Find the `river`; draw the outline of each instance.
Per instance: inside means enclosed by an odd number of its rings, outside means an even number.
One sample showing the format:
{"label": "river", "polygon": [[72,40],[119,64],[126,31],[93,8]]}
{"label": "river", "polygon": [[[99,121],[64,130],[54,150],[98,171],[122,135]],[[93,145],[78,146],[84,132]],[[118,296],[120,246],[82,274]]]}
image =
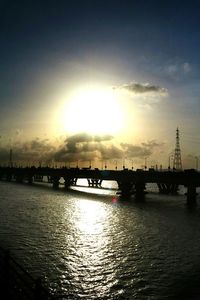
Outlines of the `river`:
{"label": "river", "polygon": [[16,259],[35,277],[42,276],[44,282],[55,296],[61,294],[66,295],[63,299],[152,299],[199,299],[200,292],[200,202],[196,208],[187,209],[184,193],[177,196],[167,196],[151,193],[147,194],[145,203],[139,203],[125,199],[119,200],[114,191],[102,189],[100,194],[91,193],[92,189],[85,189],[85,193],[79,190],[71,190],[67,192],[62,188],[54,190],[48,185],[34,185],[0,182],[0,245],[11,250]]}

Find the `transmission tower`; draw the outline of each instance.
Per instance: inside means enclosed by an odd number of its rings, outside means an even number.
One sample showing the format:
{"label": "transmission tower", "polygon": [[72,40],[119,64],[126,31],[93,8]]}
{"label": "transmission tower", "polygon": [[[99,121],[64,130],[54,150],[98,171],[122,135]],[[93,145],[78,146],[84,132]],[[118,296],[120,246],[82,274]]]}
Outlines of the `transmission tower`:
{"label": "transmission tower", "polygon": [[177,170],[182,170],[182,165],[181,154],[180,143],[179,130],[177,127],[176,132],[176,143],[174,155],[173,168]]}

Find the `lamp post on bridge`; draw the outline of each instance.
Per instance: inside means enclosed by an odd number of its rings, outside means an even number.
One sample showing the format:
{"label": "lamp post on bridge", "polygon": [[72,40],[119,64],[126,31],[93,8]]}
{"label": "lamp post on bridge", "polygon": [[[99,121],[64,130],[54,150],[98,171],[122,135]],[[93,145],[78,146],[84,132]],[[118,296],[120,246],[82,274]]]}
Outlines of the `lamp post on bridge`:
{"label": "lamp post on bridge", "polygon": [[123,171],[125,168],[125,158],[123,158]]}
{"label": "lamp post on bridge", "polygon": [[131,168],[133,171],[133,159],[130,159],[131,163]]}
{"label": "lamp post on bridge", "polygon": [[144,168],[146,172],[147,169],[147,157],[145,157],[144,160]]}
{"label": "lamp post on bridge", "polygon": [[170,154],[168,160],[168,170],[172,169],[171,168],[171,159],[175,160],[174,159],[174,155],[172,154]]}

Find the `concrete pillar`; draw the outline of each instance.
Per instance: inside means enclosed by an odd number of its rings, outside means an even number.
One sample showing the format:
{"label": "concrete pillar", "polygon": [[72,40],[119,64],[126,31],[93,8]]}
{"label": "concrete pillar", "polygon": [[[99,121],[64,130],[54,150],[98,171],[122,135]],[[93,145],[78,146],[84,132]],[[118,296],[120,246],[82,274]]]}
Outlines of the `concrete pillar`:
{"label": "concrete pillar", "polygon": [[66,179],[68,178],[63,178],[65,179],[64,185],[66,190],[67,189],[70,187],[70,180]]}
{"label": "concrete pillar", "polygon": [[30,176],[28,178],[28,183],[31,184],[33,183],[33,178],[34,177]]}
{"label": "concrete pillar", "polygon": [[59,187],[59,183],[60,177],[54,176],[52,176],[53,187],[54,189],[58,189]]}
{"label": "concrete pillar", "polygon": [[43,182],[43,175],[38,175],[38,174],[34,176],[34,181],[37,182]]}
{"label": "concrete pillar", "polygon": [[12,182],[12,174],[8,173],[6,176],[6,180],[10,182],[11,180]]}
{"label": "concrete pillar", "polygon": [[70,181],[70,185],[71,185],[75,186],[77,182],[77,178],[71,178]]}
{"label": "concrete pillar", "polygon": [[77,179],[75,178],[68,177],[64,177],[65,183],[64,181],[65,189],[67,189],[72,185],[76,185],[76,183]]}
{"label": "concrete pillar", "polygon": [[146,195],[145,188],[145,183],[141,182],[139,182],[135,184],[135,200],[140,201],[144,201],[145,199],[145,193]]}
{"label": "concrete pillar", "polygon": [[196,205],[196,197],[197,195],[196,190],[196,186],[191,184],[187,186],[187,194],[186,192],[187,200],[187,205],[192,206],[192,205]]}
{"label": "concrete pillar", "polygon": [[170,193],[175,195],[178,194],[179,185],[177,184],[171,184],[170,187]]}
{"label": "concrete pillar", "polygon": [[48,183],[52,183],[53,181],[52,182],[52,177],[51,176],[47,176]]}
{"label": "concrete pillar", "polygon": [[22,177],[24,176],[17,175],[16,178],[16,182],[19,183],[23,183],[24,178]]}
{"label": "concrete pillar", "polygon": [[131,195],[132,193],[133,195],[133,190],[134,184],[131,182],[121,181],[117,181],[119,189],[119,193],[121,196],[122,197],[128,197],[128,199]]}

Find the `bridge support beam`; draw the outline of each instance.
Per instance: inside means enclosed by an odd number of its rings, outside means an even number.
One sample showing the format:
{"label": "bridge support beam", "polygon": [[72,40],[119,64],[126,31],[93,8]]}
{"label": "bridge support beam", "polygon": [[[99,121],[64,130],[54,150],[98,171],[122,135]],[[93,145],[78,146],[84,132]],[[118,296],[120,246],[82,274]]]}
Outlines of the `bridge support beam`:
{"label": "bridge support beam", "polygon": [[101,188],[102,179],[101,181],[101,179],[88,179],[90,178],[87,179],[88,183],[89,188],[90,187]]}
{"label": "bridge support beam", "polygon": [[196,197],[197,195],[196,190],[196,186],[191,184],[192,185],[188,185],[187,188],[187,194],[186,192],[187,200],[187,205],[192,206],[196,205]]}

